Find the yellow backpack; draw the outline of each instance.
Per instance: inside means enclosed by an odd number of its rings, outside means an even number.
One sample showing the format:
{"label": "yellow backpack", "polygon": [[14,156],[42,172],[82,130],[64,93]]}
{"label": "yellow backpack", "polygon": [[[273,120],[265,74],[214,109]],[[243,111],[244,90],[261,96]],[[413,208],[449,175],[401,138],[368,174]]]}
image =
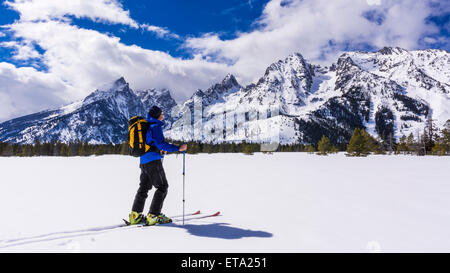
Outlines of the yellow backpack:
{"label": "yellow backpack", "polygon": [[129,151],[130,155],[135,157],[139,157],[151,150],[151,146],[146,143],[146,135],[150,125],[150,123],[141,116],[135,116],[128,120],[128,133]]}

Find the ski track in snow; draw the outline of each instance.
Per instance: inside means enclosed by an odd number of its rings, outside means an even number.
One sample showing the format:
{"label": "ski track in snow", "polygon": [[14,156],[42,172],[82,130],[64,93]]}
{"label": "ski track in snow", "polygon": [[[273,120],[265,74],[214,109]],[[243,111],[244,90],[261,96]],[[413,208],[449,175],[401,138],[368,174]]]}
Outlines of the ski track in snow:
{"label": "ski track in snow", "polygon": [[[0,240],[0,248],[6,248],[16,246],[42,242],[46,242],[63,239],[81,237],[85,236],[96,235],[104,233],[117,231],[121,231],[138,228],[153,228],[151,227],[146,227],[141,225],[127,226],[123,224],[119,224],[117,225],[105,226],[89,228],[85,229],[68,231],[61,231],[55,232],[34,236],[18,238],[12,239]],[[188,217],[184,219],[185,222],[190,222],[196,220],[205,219],[213,216],[209,215],[203,215],[198,217]],[[165,224],[168,226],[177,226],[176,222],[180,222],[184,221],[178,216],[173,216],[173,223]],[[219,215],[213,217],[219,217]]]}
{"label": "ski track in snow", "polygon": [[85,229],[81,230],[69,231],[62,231],[45,234],[34,236],[13,239],[9,239],[0,241],[0,248],[4,248],[35,243],[41,242],[45,242],[62,239],[69,238],[73,238],[83,236],[93,235],[116,230],[120,228],[121,229],[135,228],[135,226],[131,226],[129,227],[121,225],[115,225],[111,226],[108,226],[92,228]]}

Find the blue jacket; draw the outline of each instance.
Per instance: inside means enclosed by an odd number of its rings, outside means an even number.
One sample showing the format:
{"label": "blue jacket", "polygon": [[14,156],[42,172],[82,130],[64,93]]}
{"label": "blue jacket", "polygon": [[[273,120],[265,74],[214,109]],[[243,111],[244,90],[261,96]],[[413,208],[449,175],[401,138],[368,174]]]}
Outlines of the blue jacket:
{"label": "blue jacket", "polygon": [[[179,151],[179,147],[175,145],[167,143],[165,140],[162,128],[164,122],[156,119],[147,115],[146,121],[152,123],[149,128],[146,135],[146,142],[149,146],[151,144],[161,150],[169,152],[174,152]],[[160,153],[156,152],[148,152],[140,157],[140,164],[145,164],[152,161],[161,159]]]}

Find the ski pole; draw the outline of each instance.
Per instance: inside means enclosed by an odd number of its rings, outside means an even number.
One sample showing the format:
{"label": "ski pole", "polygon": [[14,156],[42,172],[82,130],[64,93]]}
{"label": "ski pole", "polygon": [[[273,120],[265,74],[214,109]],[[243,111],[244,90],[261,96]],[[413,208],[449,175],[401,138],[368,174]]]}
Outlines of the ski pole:
{"label": "ski pole", "polygon": [[183,224],[184,226],[185,210],[185,151],[183,151]]}

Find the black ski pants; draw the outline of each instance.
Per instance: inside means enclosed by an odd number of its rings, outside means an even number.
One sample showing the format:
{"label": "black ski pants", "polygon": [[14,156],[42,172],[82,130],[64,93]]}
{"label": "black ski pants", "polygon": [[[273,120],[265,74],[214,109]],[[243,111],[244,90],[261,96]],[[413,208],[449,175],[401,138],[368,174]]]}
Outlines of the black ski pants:
{"label": "black ski pants", "polygon": [[145,202],[148,196],[148,191],[152,189],[153,185],[156,189],[152,201],[149,212],[156,215],[160,214],[162,209],[163,203],[167,194],[168,184],[162,164],[161,160],[155,160],[145,164],[140,164],[141,171],[139,188],[135,197],[133,205],[132,210],[133,211],[140,213],[142,212],[144,208]]}

